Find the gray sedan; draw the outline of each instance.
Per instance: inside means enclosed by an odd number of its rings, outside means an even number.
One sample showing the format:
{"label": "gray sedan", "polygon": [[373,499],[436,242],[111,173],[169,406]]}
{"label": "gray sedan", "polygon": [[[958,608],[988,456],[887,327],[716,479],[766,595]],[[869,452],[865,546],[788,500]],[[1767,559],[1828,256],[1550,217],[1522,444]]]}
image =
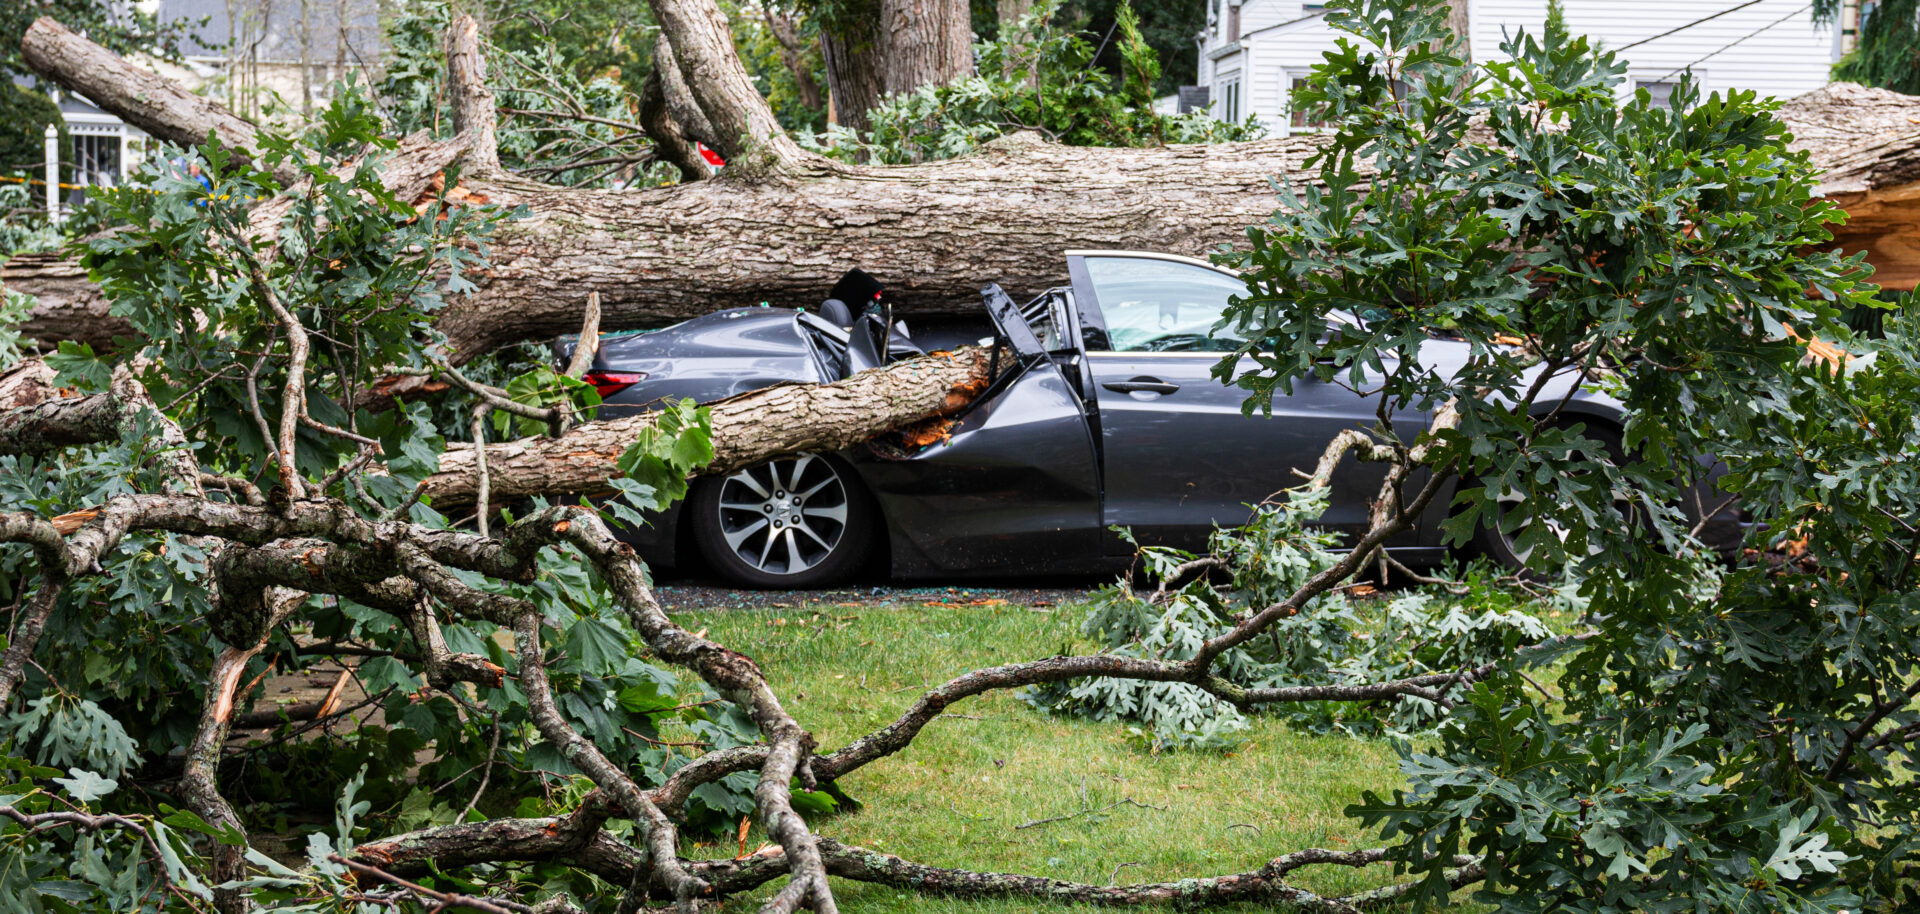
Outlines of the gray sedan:
{"label": "gray sedan", "polygon": [[[1109,572],[1128,564],[1133,549],[1111,528],[1127,527],[1141,543],[1201,549],[1214,528],[1244,523],[1254,504],[1299,481],[1291,470],[1310,467],[1339,430],[1373,426],[1376,402],[1338,384],[1307,381],[1274,400],[1272,416],[1242,414],[1244,393],[1213,378],[1214,366],[1241,342],[1215,331],[1231,298],[1247,290],[1242,278],[1205,262],[1172,255],[1123,251],[1068,251],[1065,283],[1020,306],[992,285],[984,293],[996,336],[1012,353],[992,385],[957,421],[948,440],[916,449],[876,442],[838,453],[791,456],[731,475],[697,481],[687,499],[629,536],[651,562],[668,566],[698,561],[737,583],[763,587],[812,587],[838,583],[871,564],[898,580]],[[606,399],[603,416],[641,409],[670,397],[708,401],[785,381],[822,382],[920,351],[912,335],[889,317],[879,284],[856,269],[817,312],[763,308],[725,310],[654,332],[605,339],[590,376]],[[1350,534],[1363,530],[1383,469],[1351,461],[1336,473],[1324,527]],[[1452,494],[1443,491],[1417,525],[1388,544],[1409,566],[1431,565],[1445,555],[1439,528]],[[1617,439],[1619,409],[1603,396],[1576,396],[1562,414]],[[1437,339],[1421,355],[1441,369],[1465,359],[1466,345]],[[1479,545],[1499,561],[1517,563],[1513,535],[1483,531]],[[1409,440],[1430,418],[1412,410],[1394,418]]]}

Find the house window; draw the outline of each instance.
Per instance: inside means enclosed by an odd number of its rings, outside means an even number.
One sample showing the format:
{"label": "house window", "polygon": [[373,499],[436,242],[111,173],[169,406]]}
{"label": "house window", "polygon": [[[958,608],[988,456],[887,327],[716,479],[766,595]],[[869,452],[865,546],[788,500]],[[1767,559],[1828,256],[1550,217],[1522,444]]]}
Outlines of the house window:
{"label": "house window", "polygon": [[72,164],[73,183],[94,186],[114,187],[120,185],[124,176],[122,157],[124,132],[122,125],[70,121],[68,127],[73,140],[74,160]]}
{"label": "house window", "polygon": [[1238,3],[1234,3],[1228,8],[1227,41],[1232,42],[1238,42],[1241,32],[1241,7]]}
{"label": "house window", "polygon": [[1329,121],[1314,118],[1303,104],[1298,99],[1301,92],[1307,85],[1309,79],[1297,76],[1289,78],[1290,93],[1288,99],[1288,107],[1291,114],[1290,126],[1295,129],[1320,129],[1329,126]]}
{"label": "house window", "polygon": [[1223,121],[1236,123],[1242,119],[1240,75],[1236,74],[1219,82],[1218,117]]}
{"label": "house window", "polygon": [[1679,85],[1677,81],[1654,80],[1636,80],[1634,84],[1635,91],[1645,90],[1650,95],[1651,107],[1661,109],[1672,108],[1672,97]]}

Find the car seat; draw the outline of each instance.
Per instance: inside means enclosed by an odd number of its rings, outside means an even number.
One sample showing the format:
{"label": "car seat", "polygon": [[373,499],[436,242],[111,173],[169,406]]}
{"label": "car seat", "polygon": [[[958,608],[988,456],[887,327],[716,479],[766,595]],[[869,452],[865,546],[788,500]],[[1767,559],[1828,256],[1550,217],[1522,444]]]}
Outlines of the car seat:
{"label": "car seat", "polygon": [[819,308],[819,315],[832,324],[841,328],[850,330],[854,322],[854,318],[851,310],[845,302],[837,298],[828,298],[822,302]]}

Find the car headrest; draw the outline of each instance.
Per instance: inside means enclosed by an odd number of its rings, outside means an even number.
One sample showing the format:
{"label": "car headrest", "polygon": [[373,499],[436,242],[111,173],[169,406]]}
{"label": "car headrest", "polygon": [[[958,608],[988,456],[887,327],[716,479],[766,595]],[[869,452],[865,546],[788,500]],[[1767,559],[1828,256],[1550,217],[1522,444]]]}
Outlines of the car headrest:
{"label": "car headrest", "polygon": [[822,302],[819,308],[819,316],[838,327],[844,328],[850,328],[854,322],[853,314],[846,303],[838,298],[829,298]]}
{"label": "car headrest", "polygon": [[884,290],[883,286],[872,276],[857,268],[853,268],[846,272],[829,292],[829,299],[838,300],[846,304],[855,315],[866,313],[872,309]]}

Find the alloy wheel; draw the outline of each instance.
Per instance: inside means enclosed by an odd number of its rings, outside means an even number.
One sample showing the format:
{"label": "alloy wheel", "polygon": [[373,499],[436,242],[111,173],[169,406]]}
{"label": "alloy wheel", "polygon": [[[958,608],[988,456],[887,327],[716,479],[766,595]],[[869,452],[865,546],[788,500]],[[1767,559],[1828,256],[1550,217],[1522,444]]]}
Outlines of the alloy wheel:
{"label": "alloy wheel", "polygon": [[728,550],[748,567],[769,575],[794,575],[815,567],[832,556],[847,536],[850,499],[845,481],[830,463],[811,454],[779,459],[727,476],[721,482],[716,508],[719,532]]}
{"label": "alloy wheel", "polygon": [[[1510,533],[1496,528],[1495,532],[1502,540],[1516,567],[1525,567],[1533,548],[1522,548],[1519,544],[1522,537],[1533,525],[1533,521],[1528,519]],[[1526,501],[1525,493],[1511,489],[1504,489],[1495,497],[1499,512],[1496,524],[1517,513],[1526,517],[1524,505]],[[1568,531],[1563,525],[1551,520],[1542,521],[1549,533],[1564,545],[1568,536]]]}

